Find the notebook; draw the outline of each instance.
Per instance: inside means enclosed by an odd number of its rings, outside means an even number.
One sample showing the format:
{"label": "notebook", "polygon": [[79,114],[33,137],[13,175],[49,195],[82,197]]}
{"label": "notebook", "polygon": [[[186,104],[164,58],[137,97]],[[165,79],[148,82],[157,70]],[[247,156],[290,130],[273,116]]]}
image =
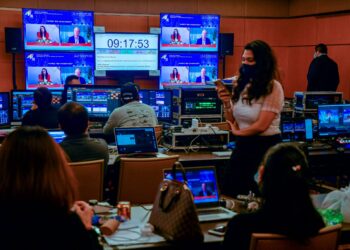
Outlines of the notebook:
{"label": "notebook", "polygon": [[156,137],[154,127],[128,127],[126,128],[114,128],[114,132],[116,145],[118,150],[118,154],[124,156],[139,156],[137,155],[146,156],[155,156],[158,152],[157,140]]}
{"label": "notebook", "polygon": [[57,130],[49,130],[48,132],[50,136],[54,139],[56,143],[58,143],[62,142],[65,137],[65,135],[63,131]]}
{"label": "notebook", "polygon": [[[198,217],[200,222],[222,220],[226,220],[232,218],[236,213],[232,211],[225,208],[219,206],[219,197],[220,197],[217,180],[215,167],[211,166],[206,167],[186,168],[186,176],[188,181],[188,185],[194,197],[194,202],[197,208]],[[164,178],[168,179],[172,179],[171,169],[164,169]],[[183,181],[182,175],[179,171],[176,174],[176,179]]]}

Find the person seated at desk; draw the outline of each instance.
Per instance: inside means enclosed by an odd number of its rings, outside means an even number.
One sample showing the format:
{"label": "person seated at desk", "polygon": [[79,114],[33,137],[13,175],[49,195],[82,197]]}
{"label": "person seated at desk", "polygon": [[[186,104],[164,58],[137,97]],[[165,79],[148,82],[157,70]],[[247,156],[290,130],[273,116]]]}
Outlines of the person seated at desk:
{"label": "person seated at desk", "polygon": [[54,141],[42,127],[20,127],[8,135],[0,149],[0,211],[2,215],[0,231],[2,240],[1,249],[91,249],[103,249],[99,244],[97,236],[92,227],[91,222],[93,214],[92,208],[86,203],[82,201],[76,201],[77,195],[77,183],[72,171],[67,162],[63,151]]}
{"label": "person seated at desk", "polygon": [[33,126],[37,125],[49,129],[53,129],[58,128],[57,109],[52,106],[52,95],[49,89],[45,87],[38,87],[34,92],[34,102],[31,110],[26,113],[25,114],[22,120],[22,126]]}
{"label": "person seated at desk", "polygon": [[310,237],[317,235],[319,230],[325,225],[320,215],[313,206],[309,193],[307,181],[305,175],[308,165],[305,155],[295,144],[289,143],[280,143],[270,148],[265,155],[261,166],[259,170],[259,175],[258,180],[264,202],[261,208],[255,212],[247,214],[240,214],[234,217],[228,224],[227,231],[225,235],[224,243],[225,249],[249,249],[250,239],[252,233],[274,233],[286,235],[291,238],[300,241],[305,241]]}
{"label": "person seated at desk", "polygon": [[107,167],[109,158],[108,149],[107,143],[102,139],[90,138],[87,132],[88,128],[88,113],[85,107],[75,102],[69,102],[64,105],[59,109],[58,114],[58,118],[59,124],[61,128],[64,132],[66,136],[60,144],[62,148],[69,157],[72,162],[86,161],[102,159],[104,160],[105,169]]}
{"label": "person seated at desk", "polygon": [[171,35],[171,43],[174,44],[180,44],[182,43],[181,39],[181,35],[179,33],[178,29],[175,28],[173,31],[173,33]]}
{"label": "person seated at desk", "polygon": [[146,104],[140,103],[140,99],[138,91],[139,87],[133,83],[125,83],[121,88],[121,92],[120,96],[122,105],[124,105],[120,107],[115,109],[111,114],[102,131],[106,134],[113,134],[113,129],[116,127],[155,127],[157,124],[157,117],[152,107]]}
{"label": "person seated at desk", "polygon": [[178,70],[177,68],[173,68],[173,70],[171,74],[170,75],[170,82],[175,83],[179,83],[181,82],[180,73],[179,75]]}

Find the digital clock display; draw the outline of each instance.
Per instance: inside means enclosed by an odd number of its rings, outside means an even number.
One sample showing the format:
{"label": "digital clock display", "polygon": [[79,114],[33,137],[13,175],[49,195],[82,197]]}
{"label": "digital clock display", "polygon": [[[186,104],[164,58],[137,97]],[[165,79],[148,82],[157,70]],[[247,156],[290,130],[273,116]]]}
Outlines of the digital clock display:
{"label": "digital clock display", "polygon": [[96,70],[125,70],[129,71],[134,70],[158,70],[158,35],[154,34],[145,34],[123,33],[97,33],[95,37]]}

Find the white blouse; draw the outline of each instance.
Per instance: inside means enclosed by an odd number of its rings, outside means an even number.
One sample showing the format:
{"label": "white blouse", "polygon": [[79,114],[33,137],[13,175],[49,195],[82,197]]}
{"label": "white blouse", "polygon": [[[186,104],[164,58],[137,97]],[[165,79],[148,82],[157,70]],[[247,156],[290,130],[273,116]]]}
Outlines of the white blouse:
{"label": "white blouse", "polygon": [[238,125],[240,129],[244,129],[250,126],[258,120],[261,111],[269,111],[277,114],[276,115],[270,126],[263,132],[258,135],[265,136],[269,136],[281,133],[280,128],[280,114],[283,108],[284,100],[284,94],[282,86],[278,81],[274,80],[273,88],[271,93],[266,96],[261,97],[257,100],[253,99],[250,106],[247,100],[242,102],[242,94],[239,99],[233,106],[233,116]]}

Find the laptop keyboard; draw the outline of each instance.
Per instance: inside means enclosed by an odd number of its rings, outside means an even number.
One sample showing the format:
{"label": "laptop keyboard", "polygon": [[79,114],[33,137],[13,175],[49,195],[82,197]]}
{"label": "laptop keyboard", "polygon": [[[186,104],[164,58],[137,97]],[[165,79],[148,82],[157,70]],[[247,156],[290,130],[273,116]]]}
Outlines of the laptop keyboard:
{"label": "laptop keyboard", "polygon": [[204,210],[202,209],[197,211],[198,215],[202,215],[215,214],[227,214],[228,212],[222,209],[218,209],[220,208],[216,209],[210,209],[206,210],[204,208]]}

